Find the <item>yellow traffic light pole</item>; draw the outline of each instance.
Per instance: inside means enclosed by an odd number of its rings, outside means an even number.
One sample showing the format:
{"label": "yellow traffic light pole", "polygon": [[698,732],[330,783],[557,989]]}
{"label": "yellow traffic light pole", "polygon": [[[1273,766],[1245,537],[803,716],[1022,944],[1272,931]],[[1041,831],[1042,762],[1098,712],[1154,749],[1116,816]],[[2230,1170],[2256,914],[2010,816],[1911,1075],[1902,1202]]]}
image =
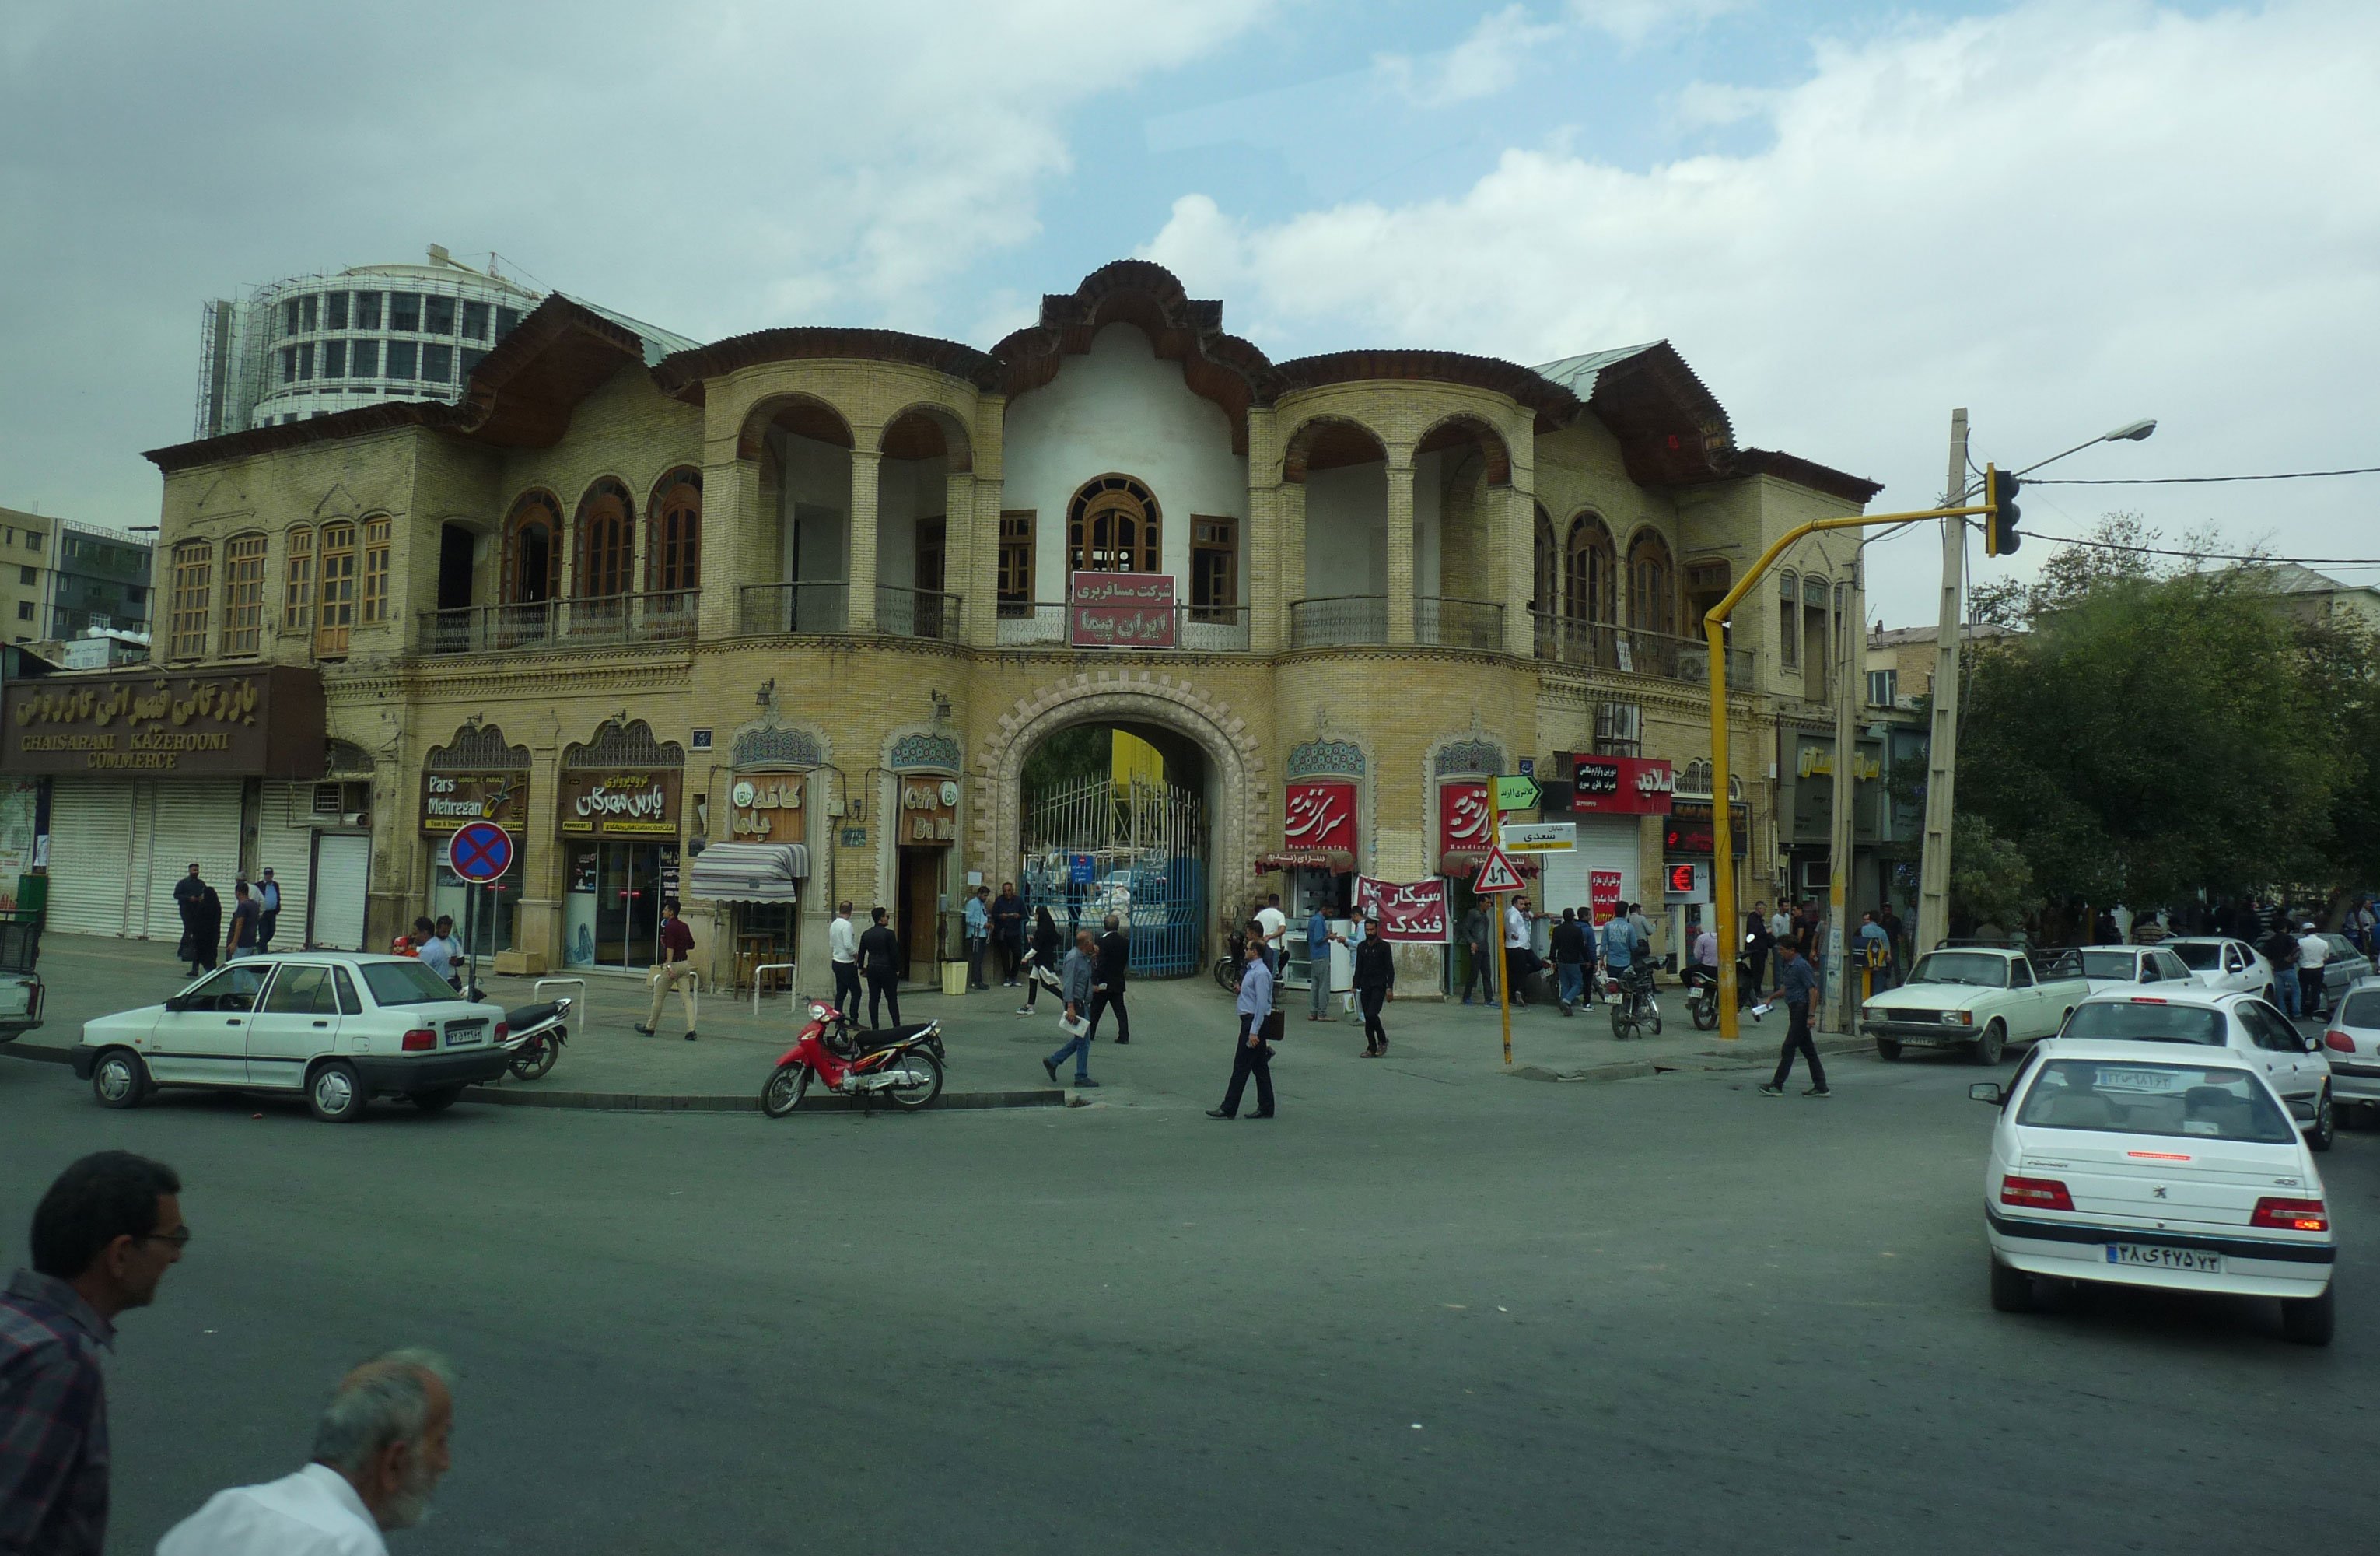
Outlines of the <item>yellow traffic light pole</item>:
{"label": "yellow traffic light pole", "polygon": [[[1731,768],[1727,711],[1725,626],[1734,609],[1791,546],[1813,533],[1994,514],[1997,510],[1987,504],[1813,520],[1795,527],[1768,547],[1720,602],[1707,611],[1703,622],[1707,644],[1713,772],[1714,916],[1722,941],[1718,970],[1719,1037],[1735,1040],[1740,1035],[1736,960],[1742,935],[1733,863],[1732,816],[1728,798]],[[1848,753],[1837,753],[1837,761],[1849,760]]]}

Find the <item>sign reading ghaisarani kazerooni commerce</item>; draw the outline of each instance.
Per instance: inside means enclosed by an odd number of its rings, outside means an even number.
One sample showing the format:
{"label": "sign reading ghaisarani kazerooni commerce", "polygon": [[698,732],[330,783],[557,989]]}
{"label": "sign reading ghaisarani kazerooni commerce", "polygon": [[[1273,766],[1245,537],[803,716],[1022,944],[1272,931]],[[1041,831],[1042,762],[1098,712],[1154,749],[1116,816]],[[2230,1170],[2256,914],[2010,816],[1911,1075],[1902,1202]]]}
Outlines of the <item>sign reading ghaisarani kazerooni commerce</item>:
{"label": "sign reading ghaisarani kazerooni commerce", "polygon": [[0,694],[0,770],[17,773],[320,778],[324,762],[324,716],[321,683],[311,671],[268,666],[251,671],[191,675],[159,674],[154,669],[102,676],[65,675],[10,682]]}

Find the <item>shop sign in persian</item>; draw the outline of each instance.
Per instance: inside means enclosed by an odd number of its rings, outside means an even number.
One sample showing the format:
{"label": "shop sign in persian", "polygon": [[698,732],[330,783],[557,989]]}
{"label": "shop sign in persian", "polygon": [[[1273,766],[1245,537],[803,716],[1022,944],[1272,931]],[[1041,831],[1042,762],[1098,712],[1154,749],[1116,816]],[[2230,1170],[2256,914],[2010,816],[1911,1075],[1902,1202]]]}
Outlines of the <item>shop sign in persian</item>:
{"label": "shop sign in persian", "polygon": [[1356,842],[1356,785],[1351,782],[1327,781],[1293,781],[1284,787],[1283,848],[1293,852],[1321,849],[1342,849],[1353,854]]}
{"label": "shop sign in persian", "polygon": [[321,681],[312,672],[277,666],[246,673],[167,675],[152,671],[106,676],[63,676],[10,682],[0,693],[0,770],[20,774],[110,773],[310,779],[322,776],[324,753],[324,717]]}
{"label": "shop sign in persian", "polygon": [[895,840],[905,845],[942,845],[955,843],[955,810],[960,792],[956,781],[936,776],[903,776],[899,781],[899,813]]}
{"label": "shop sign in persian", "polygon": [[1622,872],[1612,869],[1589,869],[1589,907],[1593,922],[1599,925],[1617,916],[1621,904],[1623,882]]}
{"label": "shop sign in persian", "polygon": [[1670,809],[1674,783],[1671,764],[1666,760],[1580,754],[1573,758],[1573,811],[1579,813],[1617,814],[1667,814]]}
{"label": "shop sign in persian", "polygon": [[1491,835],[1488,784],[1482,780],[1445,783],[1440,787],[1440,830],[1439,853],[1483,850],[1489,846]]}
{"label": "shop sign in persian", "polygon": [[518,832],[526,807],[528,775],[526,772],[424,772],[420,832],[431,834],[448,834],[473,821],[488,821]]}
{"label": "shop sign in persian", "polygon": [[1440,877],[1410,883],[1393,883],[1358,876],[1354,901],[1358,914],[1366,917],[1377,913],[1381,920],[1383,940],[1402,943],[1446,943],[1451,939],[1447,881]]}
{"label": "shop sign in persian", "polygon": [[731,836],[735,841],[792,843],[800,841],[805,835],[802,809],[805,778],[797,774],[773,774],[735,779],[730,788],[731,810]]}
{"label": "shop sign in persian", "polygon": [[1071,647],[1080,648],[1171,649],[1176,646],[1174,579],[1168,574],[1073,572],[1069,609]]}
{"label": "shop sign in persian", "polygon": [[565,771],[560,774],[559,829],[565,835],[676,837],[681,772],[673,769]]}

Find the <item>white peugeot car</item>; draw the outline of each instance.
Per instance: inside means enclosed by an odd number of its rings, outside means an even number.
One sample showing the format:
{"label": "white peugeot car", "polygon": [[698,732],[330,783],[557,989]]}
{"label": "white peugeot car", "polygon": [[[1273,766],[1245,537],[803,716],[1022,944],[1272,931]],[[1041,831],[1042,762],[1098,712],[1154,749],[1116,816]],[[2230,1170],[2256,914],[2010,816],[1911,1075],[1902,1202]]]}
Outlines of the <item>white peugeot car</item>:
{"label": "white peugeot car", "polygon": [[2249,993],[2270,1001],[2276,997],[2276,979],[2270,962],[2254,947],[2240,940],[2213,936],[2173,938],[2159,943],[2180,957],[2199,982],[2207,988]]}
{"label": "white peugeot car", "polygon": [[2320,1175],[2285,1107],[2257,1068],[2228,1051],[2153,1043],[2057,1040],[2037,1044],[2007,1088],[1990,1082],[1970,1087],[1971,1097],[2000,1105],[1984,1185],[1992,1306],[2005,1312],[2030,1308],[2035,1277],[2277,1298],[2289,1338],[2322,1345],[2333,1337],[2335,1239]]}
{"label": "white peugeot car", "polygon": [[2196,981],[2188,966],[2173,952],[2161,946],[2107,945],[2082,948],[2079,953],[2082,975],[2095,994],[2113,989],[2165,984],[2196,985]]}
{"label": "white peugeot car", "polygon": [[432,1113],[452,1105],[468,1085],[493,1080],[512,1058],[502,1008],[467,1001],[419,959],[310,953],[255,956],[234,961],[163,1003],[88,1021],[73,1060],[76,1076],[91,1081],[98,1101],[115,1109],[137,1106],[157,1087],[179,1086],[303,1094],[316,1117],[335,1122],[356,1119],[374,1095],[399,1095]]}
{"label": "white peugeot car", "polygon": [[2071,1013],[2058,1036],[2080,1040],[2192,1044],[2229,1049],[2239,1059],[2262,1072],[2317,1153],[2330,1149],[2336,1137],[2332,1064],[2321,1039],[2308,1037],[2266,1002],[2250,996],[2192,986],[2166,992],[2112,992],[2090,996]]}

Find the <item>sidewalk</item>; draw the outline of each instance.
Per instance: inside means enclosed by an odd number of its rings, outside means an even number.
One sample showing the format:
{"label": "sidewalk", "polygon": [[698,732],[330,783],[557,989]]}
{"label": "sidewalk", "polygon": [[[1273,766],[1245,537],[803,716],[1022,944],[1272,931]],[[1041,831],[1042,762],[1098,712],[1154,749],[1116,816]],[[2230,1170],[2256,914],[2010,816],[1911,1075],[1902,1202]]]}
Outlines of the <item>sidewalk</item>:
{"label": "sidewalk", "polygon": [[[1383,1017],[1391,1043],[1385,1059],[1363,1059],[1359,1021],[1342,1013],[1330,1022],[1309,1022],[1304,991],[1288,991],[1282,1077],[1393,1110],[1398,1100],[1427,1101],[1429,1086],[1631,1079],[1670,1071],[1752,1070],[1773,1064],[1783,1030],[1780,1012],[1730,1043],[1691,1027],[1681,989],[1663,988],[1664,1035],[1618,1043],[1601,1004],[1564,1020],[1552,1006],[1514,1008],[1512,1067],[1503,1065],[1498,1008],[1434,1000],[1391,1002]],[[967,1108],[1089,1104],[1203,1111],[1220,1101],[1236,1027],[1230,997],[1204,977],[1129,986],[1135,1041],[1116,1046],[1112,1018],[1105,1019],[1089,1065],[1097,1088],[1074,1090],[1070,1064],[1051,1088],[1039,1061],[1059,1047],[1058,1003],[1045,991],[1034,1017],[1015,1015],[1024,990],[997,988],[962,997],[905,991],[901,1014],[909,1021],[941,1019],[950,1064],[942,1107]],[[682,1041],[680,1002],[668,1000],[657,1037],[636,1033],[650,999],[641,978],[589,975],[571,1039],[547,1077],[473,1088],[472,1099],[503,1104],[645,1111],[753,1111],[767,1076],[806,1020],[807,1003],[771,995],[756,1017],[750,996],[700,995],[698,1041]],[[169,946],[64,935],[44,938],[42,968],[50,994],[45,1026],[0,1052],[64,1061],[89,1017],[163,999],[184,985]],[[511,1008],[535,1002],[535,979],[492,977],[482,971],[488,997]],[[1828,1054],[1868,1050],[1865,1040],[1820,1033],[1819,1049]],[[813,1096],[804,1107],[847,1108],[846,1099]]]}

